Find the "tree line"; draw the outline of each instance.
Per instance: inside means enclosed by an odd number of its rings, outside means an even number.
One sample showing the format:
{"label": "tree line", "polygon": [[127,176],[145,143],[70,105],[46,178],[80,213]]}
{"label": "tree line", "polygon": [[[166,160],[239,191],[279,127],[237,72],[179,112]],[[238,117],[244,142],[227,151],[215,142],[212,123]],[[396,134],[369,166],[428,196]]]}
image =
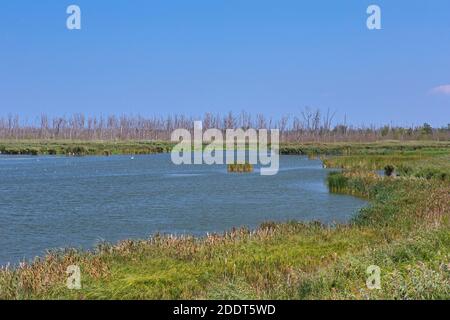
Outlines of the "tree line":
{"label": "tree line", "polygon": [[87,116],[78,112],[72,115],[51,117],[43,113],[37,120],[32,122],[21,120],[19,116],[11,114],[0,117],[0,139],[23,139],[84,140],[158,140],[165,141],[170,140],[171,133],[176,129],[181,128],[192,130],[194,121],[202,120],[204,129],[215,128],[223,130],[239,128],[246,129],[250,128],[259,129],[279,129],[281,142],[332,142],[359,141],[364,142],[393,139],[398,140],[417,140],[421,139],[438,140],[450,140],[450,123],[447,127],[435,128],[426,123],[420,126],[403,127],[390,125],[380,126],[351,126],[345,122],[335,123],[335,113],[328,110],[323,112],[319,109],[306,108],[297,115],[284,115],[276,119],[260,114],[253,115],[244,111],[237,114],[229,111],[226,115],[206,113],[201,117],[195,117],[178,114],[173,115],[148,117],[129,115]]}

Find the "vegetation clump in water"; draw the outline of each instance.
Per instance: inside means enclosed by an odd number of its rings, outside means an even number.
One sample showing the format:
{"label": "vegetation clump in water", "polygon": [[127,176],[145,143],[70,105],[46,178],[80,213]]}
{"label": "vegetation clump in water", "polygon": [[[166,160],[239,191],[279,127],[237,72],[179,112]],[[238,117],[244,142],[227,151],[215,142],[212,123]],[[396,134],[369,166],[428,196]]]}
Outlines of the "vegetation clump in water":
{"label": "vegetation clump in water", "polygon": [[227,167],[228,172],[235,173],[246,173],[253,172],[253,165],[249,163],[245,163],[243,164],[228,164]]}

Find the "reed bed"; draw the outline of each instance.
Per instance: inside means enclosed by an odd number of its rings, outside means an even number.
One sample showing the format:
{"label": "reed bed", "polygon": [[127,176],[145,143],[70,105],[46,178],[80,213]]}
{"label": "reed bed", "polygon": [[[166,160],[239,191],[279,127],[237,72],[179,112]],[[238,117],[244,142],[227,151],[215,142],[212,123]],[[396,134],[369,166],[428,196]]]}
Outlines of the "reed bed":
{"label": "reed bed", "polygon": [[245,164],[228,164],[227,167],[227,171],[233,173],[248,173],[253,172],[253,165],[248,163],[243,163]]}

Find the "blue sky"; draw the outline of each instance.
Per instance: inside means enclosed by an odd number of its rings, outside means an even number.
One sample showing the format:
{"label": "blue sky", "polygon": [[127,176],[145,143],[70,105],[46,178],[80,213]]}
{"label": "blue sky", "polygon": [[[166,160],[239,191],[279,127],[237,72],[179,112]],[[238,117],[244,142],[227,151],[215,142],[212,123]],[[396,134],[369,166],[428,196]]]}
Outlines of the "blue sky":
{"label": "blue sky", "polygon": [[[428,122],[436,126],[450,124],[450,0],[418,1],[312,0],[308,1],[290,0],[124,0],[110,1],[90,0],[54,1],[9,0],[0,3],[0,116],[11,112],[32,119],[44,112],[54,116],[82,112],[88,114],[140,114],[146,116],[180,113],[197,116],[207,111],[218,113],[247,111],[276,117],[281,114],[298,114],[304,106],[336,110],[339,122],[346,115],[349,122],[355,125],[384,124],[407,125]],[[366,27],[366,10],[369,4],[378,4],[382,10],[382,30],[369,31]],[[71,4],[79,5],[82,12],[82,30],[69,31],[66,27],[66,7]]]}

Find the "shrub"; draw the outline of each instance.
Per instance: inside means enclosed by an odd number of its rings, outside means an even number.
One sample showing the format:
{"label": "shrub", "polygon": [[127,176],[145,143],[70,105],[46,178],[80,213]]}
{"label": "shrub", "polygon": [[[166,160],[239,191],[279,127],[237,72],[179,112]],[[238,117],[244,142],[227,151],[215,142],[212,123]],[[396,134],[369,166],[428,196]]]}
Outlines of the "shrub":
{"label": "shrub", "polygon": [[384,168],[384,172],[387,177],[392,176],[395,170],[395,167],[391,165],[386,165]]}

